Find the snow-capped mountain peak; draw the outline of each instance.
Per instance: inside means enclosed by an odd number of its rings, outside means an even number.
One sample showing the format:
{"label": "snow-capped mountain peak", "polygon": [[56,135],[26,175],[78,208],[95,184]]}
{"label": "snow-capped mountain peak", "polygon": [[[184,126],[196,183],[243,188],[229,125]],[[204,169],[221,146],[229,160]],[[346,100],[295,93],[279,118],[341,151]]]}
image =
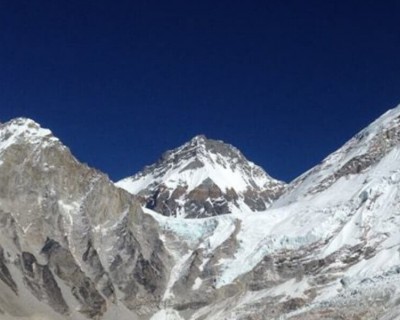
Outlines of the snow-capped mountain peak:
{"label": "snow-capped mountain peak", "polygon": [[[268,209],[256,214],[246,214],[268,205],[269,196],[285,187],[248,160],[235,148],[222,142],[197,136],[181,147],[165,153],[160,161],[125,181],[138,189],[139,196],[134,196],[117,187],[103,174],[80,163],[68,151],[48,130],[27,119],[16,119],[0,126],[0,319],[23,319],[152,319],[188,320],[251,319],[399,319],[400,307],[400,106],[385,114],[316,166],[290,184],[285,191]],[[193,217],[217,216],[204,219],[174,219],[154,212],[151,208],[166,215]],[[240,210],[245,214],[219,215]],[[140,209],[140,197],[148,208]]]}
{"label": "snow-capped mountain peak", "polygon": [[203,217],[238,211],[243,212],[250,212],[264,210],[268,207],[272,200],[277,198],[284,188],[284,183],[272,178],[260,167],[249,161],[245,157],[237,148],[218,140],[209,139],[202,135],[198,135],[182,146],[164,153],[159,161],[133,176],[117,182],[117,186],[125,189],[131,193],[142,196],[146,206],[166,215],[193,217]]}
{"label": "snow-capped mountain peak", "polygon": [[3,148],[22,139],[27,141],[34,142],[39,140],[45,137],[52,138],[54,141],[58,139],[53,136],[50,130],[41,128],[39,124],[29,118],[17,118],[3,124],[0,124],[0,143]]}
{"label": "snow-capped mountain peak", "polygon": [[[191,163],[195,163],[199,166],[204,165],[207,163],[215,167],[215,166],[230,167],[234,169],[237,163],[247,161],[241,152],[236,148],[219,140],[208,139],[205,135],[198,135],[191,139],[191,140],[180,147],[166,152],[162,156],[160,162],[166,162],[173,163],[176,167],[180,166],[187,161]],[[191,170],[191,167],[187,168]]]}
{"label": "snow-capped mountain peak", "polygon": [[[22,118],[17,118],[5,123],[0,124],[0,155],[2,155],[5,151],[14,146],[21,144],[39,145],[43,148],[56,144],[63,148],[65,148],[60,142],[58,138],[54,137],[51,131],[47,129],[42,128],[39,124],[29,118]],[[1,159],[0,162],[1,165]]]}

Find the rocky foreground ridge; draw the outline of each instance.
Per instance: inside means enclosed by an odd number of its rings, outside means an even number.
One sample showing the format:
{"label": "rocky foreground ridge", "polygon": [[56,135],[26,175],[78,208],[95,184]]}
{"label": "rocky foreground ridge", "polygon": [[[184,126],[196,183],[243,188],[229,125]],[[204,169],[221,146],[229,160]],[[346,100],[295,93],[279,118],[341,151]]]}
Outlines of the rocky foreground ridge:
{"label": "rocky foreground ridge", "polygon": [[31,317],[36,315],[40,319],[78,319],[111,317],[113,309],[123,307],[118,313],[130,309],[129,314],[139,317],[152,314],[156,312],[167,283],[172,260],[159,237],[158,225],[152,217],[143,213],[139,205],[131,195],[115,186],[105,175],[78,162],[66,147],[48,131],[31,120],[22,118],[13,120],[0,127],[0,280],[0,318],[15,317]]}
{"label": "rocky foreground ridge", "polygon": [[[389,111],[316,166],[288,185],[277,200],[264,200],[266,210],[239,210],[202,219],[184,219],[155,212],[160,199],[151,210],[146,193],[136,196],[116,186],[103,174],[78,162],[64,145],[48,131],[31,120],[22,118],[13,120],[0,126],[0,319],[153,319],[197,319],[397,319],[400,314],[400,140],[400,107]],[[176,171],[173,162],[167,153],[167,171],[174,173],[188,189],[198,187],[184,175],[201,164],[189,162],[190,170]],[[197,216],[182,203],[182,217]],[[187,192],[173,200],[178,203],[183,200],[192,201]],[[144,176],[160,172],[156,163]],[[207,139],[198,136],[186,146],[202,141],[207,144]],[[229,208],[242,208],[229,201]],[[207,209],[200,206],[201,217]],[[246,203],[243,194],[237,198]]]}

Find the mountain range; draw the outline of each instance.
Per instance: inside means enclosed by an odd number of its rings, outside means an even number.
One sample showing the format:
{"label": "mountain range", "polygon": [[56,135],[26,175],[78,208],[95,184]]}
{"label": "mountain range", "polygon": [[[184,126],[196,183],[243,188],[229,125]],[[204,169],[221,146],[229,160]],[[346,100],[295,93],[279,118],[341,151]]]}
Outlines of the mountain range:
{"label": "mountain range", "polygon": [[27,118],[14,119],[0,126],[0,319],[49,319],[53,320],[76,319],[166,320],[245,319],[398,319],[400,315],[400,151],[400,106],[387,112],[314,167],[288,184],[272,178],[261,168],[251,162],[234,146],[198,135],[182,146],[163,154],[158,162],[145,168],[139,173],[115,183],[104,174],[79,162],[52,132]]}

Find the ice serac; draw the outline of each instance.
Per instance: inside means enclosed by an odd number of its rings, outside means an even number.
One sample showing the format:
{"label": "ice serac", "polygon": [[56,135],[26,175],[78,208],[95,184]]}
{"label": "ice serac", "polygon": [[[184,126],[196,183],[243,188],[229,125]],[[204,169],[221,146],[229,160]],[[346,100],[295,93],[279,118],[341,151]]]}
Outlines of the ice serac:
{"label": "ice serac", "polygon": [[116,187],[105,175],[78,162],[66,147],[46,129],[29,119],[18,118],[0,126],[0,319],[98,319],[105,318],[126,319],[138,319],[144,316],[148,318],[157,311],[159,301],[167,283],[170,258],[160,239],[156,221],[148,215],[143,214],[139,204],[132,195]]}
{"label": "ice serac", "polygon": [[135,175],[117,182],[116,185],[142,198],[143,203],[146,207],[166,216],[193,218],[201,218],[236,212],[251,212],[264,211],[276,199],[281,195],[285,187],[284,183],[269,176],[262,168],[247,160],[241,152],[233,146],[217,140],[208,139],[203,135],[199,135],[179,148],[166,152],[157,163],[147,167],[142,171]]}
{"label": "ice serac", "polygon": [[[209,319],[229,318],[240,319],[251,319],[261,315],[266,319],[396,319],[400,316],[399,300],[400,296],[400,166],[400,106],[389,111],[312,169],[291,183],[284,194],[264,213],[254,216],[240,217],[240,230],[226,239],[236,239],[238,245],[229,256],[224,255],[217,265],[216,287],[222,288],[235,287],[234,291],[242,291],[243,295],[234,295],[211,306],[200,308],[193,318],[205,316]],[[235,306],[227,311],[228,306]],[[214,256],[220,252],[214,251]]]}
{"label": "ice serac", "polygon": [[[0,320],[32,319],[159,320],[281,319],[300,320],[326,319],[388,320],[400,317],[400,107],[389,111],[316,166],[289,184],[285,192],[266,209],[255,214],[223,214],[201,219],[181,219],[162,215],[146,207],[141,209],[135,196],[113,185],[106,176],[79,163],[51,133],[29,120],[18,119],[1,126],[0,134]],[[226,151],[210,152],[211,148],[222,148],[227,145],[197,137],[184,146],[166,154],[159,163],[147,169],[152,175],[143,174],[133,185],[140,191],[143,185],[150,186],[152,180],[174,182],[164,188],[176,189],[180,181],[173,178],[209,166],[210,158],[223,177],[230,177],[232,162],[239,168],[244,168],[228,153],[236,151],[230,147]],[[194,190],[205,180],[210,179],[221,189],[222,178],[210,170],[198,179],[181,179],[188,190]],[[182,205],[191,198],[180,198]]]}
{"label": "ice serac", "polygon": [[[159,222],[165,238],[166,245],[176,258],[176,263],[164,298],[169,309],[178,311],[187,319],[303,319],[399,319],[400,313],[400,106],[389,111],[312,169],[291,183],[284,194],[267,210],[256,215],[228,215],[196,220],[169,219],[152,214]],[[179,248],[175,243],[171,235],[178,237]]]}

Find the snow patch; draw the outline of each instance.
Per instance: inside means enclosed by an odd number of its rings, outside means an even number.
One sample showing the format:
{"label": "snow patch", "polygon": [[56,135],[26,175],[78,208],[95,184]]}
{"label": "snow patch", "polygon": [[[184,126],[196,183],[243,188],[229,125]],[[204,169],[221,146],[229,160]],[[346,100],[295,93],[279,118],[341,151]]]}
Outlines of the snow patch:
{"label": "snow patch", "polygon": [[159,311],[150,318],[150,320],[183,320],[183,319],[176,310],[170,309],[163,309]]}

